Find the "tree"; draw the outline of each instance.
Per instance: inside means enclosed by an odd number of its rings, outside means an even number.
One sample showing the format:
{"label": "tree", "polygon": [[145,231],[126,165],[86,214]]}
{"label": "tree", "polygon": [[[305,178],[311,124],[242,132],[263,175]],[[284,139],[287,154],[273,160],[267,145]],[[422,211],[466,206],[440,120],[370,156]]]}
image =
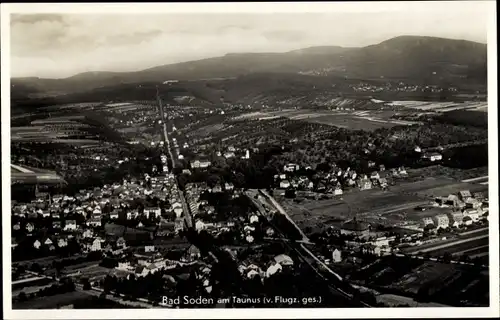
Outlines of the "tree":
{"label": "tree", "polygon": [[26,301],[28,298],[25,292],[23,291],[19,293],[18,297],[19,301]]}
{"label": "tree", "polygon": [[447,252],[443,255],[443,262],[448,263],[450,263],[452,259],[452,257],[451,253]]}
{"label": "tree", "polygon": [[83,278],[82,281],[83,286],[83,290],[89,290],[91,289],[91,285],[89,279],[87,278]]}

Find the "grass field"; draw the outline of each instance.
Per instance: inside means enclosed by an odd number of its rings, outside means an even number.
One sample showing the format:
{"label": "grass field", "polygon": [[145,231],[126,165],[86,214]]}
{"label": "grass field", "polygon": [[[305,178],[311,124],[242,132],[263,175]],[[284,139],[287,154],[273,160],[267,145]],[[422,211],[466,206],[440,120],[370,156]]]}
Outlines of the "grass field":
{"label": "grass field", "polygon": [[74,291],[72,292],[55,295],[54,296],[42,297],[27,301],[23,302],[13,302],[13,309],[55,309],[67,305],[75,303],[76,301],[88,299],[90,296],[84,292],[78,291]]}
{"label": "grass field", "polygon": [[409,221],[420,222],[422,213],[413,209],[418,206],[427,204],[436,197],[457,193],[462,190],[468,190],[472,192],[488,190],[486,185],[475,184],[459,182],[445,177],[431,177],[420,181],[412,182],[406,182],[393,186],[387,191],[376,189],[362,191],[354,190],[346,192],[341,199],[315,200],[305,200],[300,203],[296,203],[288,199],[280,198],[280,200],[289,212],[292,218],[302,227],[309,226],[313,228],[318,227],[324,224],[335,225],[340,221],[354,217],[366,220],[373,223],[377,222],[385,225],[402,226],[404,222]]}

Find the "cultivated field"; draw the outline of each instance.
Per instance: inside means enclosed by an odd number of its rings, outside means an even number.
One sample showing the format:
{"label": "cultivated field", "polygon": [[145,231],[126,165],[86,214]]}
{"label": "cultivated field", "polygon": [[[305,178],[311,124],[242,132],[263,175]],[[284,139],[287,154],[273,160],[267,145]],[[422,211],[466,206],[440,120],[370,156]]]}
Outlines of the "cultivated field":
{"label": "cultivated field", "polygon": [[394,106],[403,106],[408,108],[413,109],[424,111],[444,112],[456,110],[476,110],[487,111],[487,102],[483,101],[472,101],[460,103],[458,102],[437,102],[415,101],[394,101],[387,104]]}
{"label": "cultivated field", "polygon": [[342,110],[320,111],[302,109],[298,110],[294,109],[285,109],[287,110],[260,112],[256,112],[244,114],[233,119],[238,120],[249,119],[258,120],[263,120],[280,117],[285,117],[294,120],[301,120],[314,123],[317,123],[356,130],[375,130],[379,128],[390,127],[398,125],[410,125],[415,123],[413,122],[396,120],[389,118],[396,113],[392,111],[360,111]]}

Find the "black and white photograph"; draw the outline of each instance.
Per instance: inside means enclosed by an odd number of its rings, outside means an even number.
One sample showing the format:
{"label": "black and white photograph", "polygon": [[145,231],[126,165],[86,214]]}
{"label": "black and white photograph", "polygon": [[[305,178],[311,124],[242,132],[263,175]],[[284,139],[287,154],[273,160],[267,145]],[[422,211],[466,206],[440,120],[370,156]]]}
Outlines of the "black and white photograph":
{"label": "black and white photograph", "polygon": [[2,213],[4,309],[6,319],[133,318],[158,318],[198,316],[289,317],[496,316],[499,312],[499,265],[496,10],[496,1],[395,2],[98,4],[2,4]]}

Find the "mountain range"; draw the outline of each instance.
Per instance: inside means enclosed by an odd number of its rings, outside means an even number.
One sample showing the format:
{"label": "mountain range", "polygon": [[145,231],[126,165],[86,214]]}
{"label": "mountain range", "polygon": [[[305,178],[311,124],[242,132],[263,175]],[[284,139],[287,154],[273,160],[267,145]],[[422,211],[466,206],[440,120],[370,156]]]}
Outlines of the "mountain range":
{"label": "mountain range", "polygon": [[400,36],[377,44],[364,47],[351,47],[327,46],[306,48],[282,53],[235,53],[213,58],[159,66],[136,72],[88,72],[62,79],[24,78],[11,78],[11,97],[13,101],[22,101],[36,97],[52,97],[98,90],[113,86],[126,86],[143,83],[162,83],[167,80],[192,81],[209,81],[223,78],[241,85],[256,86],[253,81],[241,81],[242,77],[246,79],[254,74],[264,78],[270,76],[281,79],[272,82],[278,84],[291,78],[299,82],[304,81],[320,85],[326,81],[329,85],[332,79],[345,79],[401,81],[409,83],[482,87],[486,87],[487,61],[487,45],[470,41],[418,36]]}

